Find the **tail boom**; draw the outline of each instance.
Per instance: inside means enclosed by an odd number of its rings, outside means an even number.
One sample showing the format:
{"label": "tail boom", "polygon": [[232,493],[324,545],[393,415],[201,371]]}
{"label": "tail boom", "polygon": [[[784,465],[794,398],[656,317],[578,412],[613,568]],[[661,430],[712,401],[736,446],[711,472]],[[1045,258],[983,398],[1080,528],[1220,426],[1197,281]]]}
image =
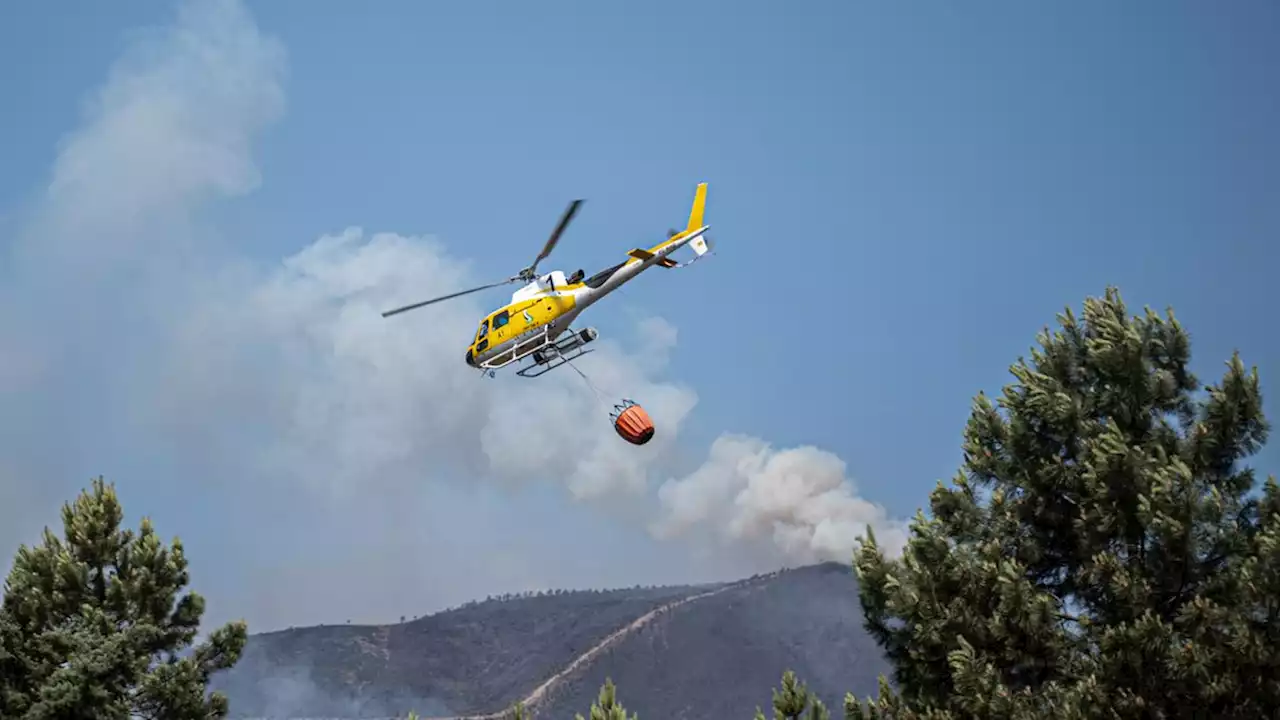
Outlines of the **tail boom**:
{"label": "tail boom", "polygon": [[[707,183],[699,183],[686,227],[683,231],[674,233],[666,240],[646,249],[634,248],[628,252],[628,259],[613,269],[606,280],[580,293],[575,306],[574,315],[653,265],[658,265],[667,269],[683,267],[695,262],[710,252],[711,244],[704,236],[709,227],[704,224]],[[696,257],[685,264],[678,262],[668,256],[686,245],[692,246]]]}
{"label": "tail boom", "polygon": [[705,210],[707,191],[707,182],[698,184],[685,229],[674,233],[666,240],[646,249],[633,249],[628,254],[635,261],[651,264],[650,259],[657,258],[655,262],[665,268],[681,267],[682,264],[670,259],[669,255],[687,244],[693,249],[697,259],[708,253],[711,247],[704,235],[709,226],[705,225]]}

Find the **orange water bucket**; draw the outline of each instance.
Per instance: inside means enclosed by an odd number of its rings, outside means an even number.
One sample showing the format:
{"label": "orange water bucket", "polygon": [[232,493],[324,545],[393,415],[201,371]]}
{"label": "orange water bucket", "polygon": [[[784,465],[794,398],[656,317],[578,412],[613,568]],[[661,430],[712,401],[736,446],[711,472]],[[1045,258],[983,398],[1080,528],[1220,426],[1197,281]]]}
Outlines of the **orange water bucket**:
{"label": "orange water bucket", "polygon": [[638,404],[630,400],[625,400],[615,407],[611,415],[615,429],[622,438],[635,445],[642,445],[651,440],[655,433],[655,427],[647,412]]}

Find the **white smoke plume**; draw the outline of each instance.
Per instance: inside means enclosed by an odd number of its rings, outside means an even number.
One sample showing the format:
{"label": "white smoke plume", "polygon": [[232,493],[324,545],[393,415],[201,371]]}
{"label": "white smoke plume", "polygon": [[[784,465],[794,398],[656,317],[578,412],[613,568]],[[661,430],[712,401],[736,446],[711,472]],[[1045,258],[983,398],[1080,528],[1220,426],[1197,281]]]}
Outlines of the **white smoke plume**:
{"label": "white smoke plume", "polygon": [[[521,587],[628,585],[708,579],[781,561],[849,560],[856,534],[870,524],[886,546],[902,542],[902,525],[857,494],[838,457],[812,448],[773,450],[762,440],[725,436],[715,442],[703,467],[654,491],[654,479],[680,475],[680,458],[694,452],[680,436],[698,400],[694,390],[665,377],[678,330],[661,318],[645,318],[627,335],[612,327],[577,364],[604,393],[603,399],[567,368],[534,381],[482,378],[461,360],[476,320],[487,308],[468,297],[386,320],[378,314],[387,307],[475,285],[469,266],[435,239],[350,228],[320,238],[278,262],[262,262],[246,252],[250,240],[229,239],[217,223],[219,202],[252,191],[262,180],[253,152],[260,137],[285,111],[286,54],[236,0],[201,0],[182,4],[175,25],[147,35],[114,69],[92,103],[84,124],[61,146],[49,185],[26,230],[14,239],[0,327],[9,341],[1,353],[0,458],[0,542],[9,549],[57,519],[57,504],[99,471],[121,482],[127,510],[155,515],[162,533],[181,533],[218,616],[247,616],[255,630],[360,616],[375,621]],[[597,509],[591,532],[614,539],[588,542],[525,510],[540,488],[553,488]],[[641,401],[660,428],[655,440],[640,449],[621,442],[607,422],[607,405],[625,395]],[[721,539],[744,542],[691,558],[674,546],[642,545],[647,527],[668,540],[710,522]]]}
{"label": "white smoke plume", "polygon": [[[270,440],[259,460],[276,481],[316,485],[336,501],[350,502],[350,494],[377,492],[427,469],[519,482],[551,470],[579,498],[601,497],[617,491],[639,494],[645,490],[645,469],[661,458],[697,399],[689,389],[652,379],[617,341],[602,338],[595,353],[575,362],[600,387],[624,387],[640,396],[664,433],[640,449],[619,442],[608,423],[602,399],[569,368],[533,382],[508,378],[488,381],[461,361],[466,344],[484,307],[465,299],[386,320],[378,312],[408,299],[450,293],[473,282],[465,266],[432,240],[382,233],[369,236],[354,228],[316,241],[272,270],[226,279],[198,300],[179,326],[168,362],[174,384],[159,395],[162,416],[179,415],[182,407],[198,406],[225,416],[211,426],[238,432],[248,404],[254,421],[270,428]],[[671,333],[648,331],[638,357],[659,357]],[[645,327],[670,327],[652,319]]]}
{"label": "white smoke plume", "polygon": [[776,450],[760,439],[724,434],[713,443],[706,462],[685,478],[665,481],[658,493],[665,514],[651,526],[657,537],[671,537],[708,523],[719,529],[723,540],[770,538],[789,560],[807,562],[830,560],[847,561],[857,541],[870,526],[876,533],[877,543],[895,555],[906,542],[907,523],[887,517],[885,509],[858,496],[853,481],[846,477],[846,464],[834,454],[809,446]]}

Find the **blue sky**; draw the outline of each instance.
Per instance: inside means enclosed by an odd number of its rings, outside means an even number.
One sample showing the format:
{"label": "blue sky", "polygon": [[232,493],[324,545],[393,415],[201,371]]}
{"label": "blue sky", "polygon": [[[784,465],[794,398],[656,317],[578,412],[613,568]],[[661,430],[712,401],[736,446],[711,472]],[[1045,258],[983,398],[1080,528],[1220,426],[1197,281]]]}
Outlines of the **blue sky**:
{"label": "blue sky", "polygon": [[[1193,335],[1195,370],[1213,380],[1234,348],[1275,387],[1280,341],[1271,329],[1280,229],[1280,9],[1260,0],[1226,3],[913,4],[813,2],[784,14],[775,3],[455,4],[388,1],[376,3],[299,2],[216,4],[185,28],[218,52],[204,56],[165,32],[175,16],[169,3],[13,5],[0,20],[0,94],[9,100],[0,168],[0,237],[18,247],[45,247],[48,256],[9,268],[11,303],[38,287],[56,317],[16,319],[53,372],[8,406],[7,492],[24,504],[4,542],[26,540],[90,474],[105,473],[120,483],[127,502],[188,542],[216,611],[276,624],[416,612],[525,584],[631,584],[735,573],[792,557],[778,534],[755,533],[773,552],[716,549],[703,555],[651,538],[648,511],[664,478],[692,476],[722,433],[738,433],[781,449],[812,446],[835,455],[788,456],[795,467],[845,475],[890,518],[909,516],[958,465],[960,435],[973,395],[1008,382],[1007,368],[1059,311],[1117,284],[1133,308],[1172,305]],[[580,392],[567,377],[541,388],[448,391],[476,315],[505,301],[504,293],[400,323],[326,320],[358,309],[335,287],[379,277],[386,307],[433,294],[442,263],[478,283],[503,278],[529,262],[569,198],[588,200],[548,266],[595,271],[683,222],[697,181],[709,182],[708,216],[719,253],[688,271],[649,273],[589,318],[605,337],[627,343],[597,371],[680,427],[676,438],[635,462],[647,478],[588,493],[566,477],[573,449],[600,442],[581,474],[627,475],[602,415],[587,401],[546,410],[558,393]],[[166,118],[155,143],[134,137],[144,159],[86,151],[97,184],[121,195],[95,215],[69,220],[47,187],[70,134],[96,125],[85,104],[143,29],[170,39],[129,67],[167,102],[137,102]],[[292,282],[281,260],[354,225],[371,234],[434,235],[441,246],[313,258],[321,278]],[[380,449],[387,469],[360,455],[389,436],[374,399],[396,399],[398,416],[446,439],[426,450]],[[512,447],[522,419],[545,411],[544,425],[594,424],[543,439],[552,472]],[[356,585],[304,614],[282,607],[287,582]],[[152,172],[184,137],[221,154]],[[331,413],[362,414],[360,448],[333,441],[348,420],[318,421],[321,399]],[[443,556],[409,573],[390,559],[444,545]],[[155,212],[141,194],[172,190],[183,212]],[[257,496],[273,472],[314,479]],[[293,312],[271,319],[234,301],[249,297]],[[346,464],[329,486],[301,461]],[[722,517],[743,536],[777,509],[758,507],[751,521]],[[354,491],[385,496],[340,521]],[[91,246],[118,259],[110,263],[65,260]],[[749,442],[723,457],[773,457]],[[453,452],[476,427],[490,444]],[[636,367],[626,359],[628,347],[656,353]],[[1273,472],[1280,456],[1274,445],[1257,462]],[[261,561],[263,544],[275,544],[281,566]],[[109,362],[89,359],[117,340]],[[136,200],[137,214],[106,217]]]}

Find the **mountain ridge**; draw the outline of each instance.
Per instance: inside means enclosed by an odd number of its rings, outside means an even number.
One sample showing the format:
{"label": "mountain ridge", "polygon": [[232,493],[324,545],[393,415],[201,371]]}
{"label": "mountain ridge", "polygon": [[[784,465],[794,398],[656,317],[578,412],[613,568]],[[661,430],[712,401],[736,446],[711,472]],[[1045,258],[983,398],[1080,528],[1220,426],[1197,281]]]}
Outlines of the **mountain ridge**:
{"label": "mountain ridge", "polygon": [[[544,702],[553,701],[553,693],[568,678],[609,648],[619,643],[646,626],[660,615],[673,611],[686,604],[715,596],[735,588],[776,576],[780,570],[772,573],[723,584],[711,590],[683,597],[653,609],[616,631],[576,658],[567,666],[548,679],[519,701],[532,717],[536,717]],[[488,714],[426,718],[422,720],[500,720],[509,714],[509,707]]]}
{"label": "mountain ridge", "polygon": [[[535,717],[571,716],[588,708],[605,677],[615,680],[623,703],[642,717],[704,717],[717,708],[727,717],[766,706],[783,670],[795,669],[825,702],[838,704],[847,689],[860,696],[874,693],[879,674],[888,672],[882,654],[862,628],[855,579],[848,565],[826,563],[759,574],[734,581],[676,586],[532,594],[475,602],[406,622],[387,625],[330,625],[274,631],[252,636],[239,665],[214,677],[211,687],[229,693],[233,718],[399,718],[411,709],[432,720],[496,720],[521,700]],[[745,690],[756,696],[738,697]]]}

